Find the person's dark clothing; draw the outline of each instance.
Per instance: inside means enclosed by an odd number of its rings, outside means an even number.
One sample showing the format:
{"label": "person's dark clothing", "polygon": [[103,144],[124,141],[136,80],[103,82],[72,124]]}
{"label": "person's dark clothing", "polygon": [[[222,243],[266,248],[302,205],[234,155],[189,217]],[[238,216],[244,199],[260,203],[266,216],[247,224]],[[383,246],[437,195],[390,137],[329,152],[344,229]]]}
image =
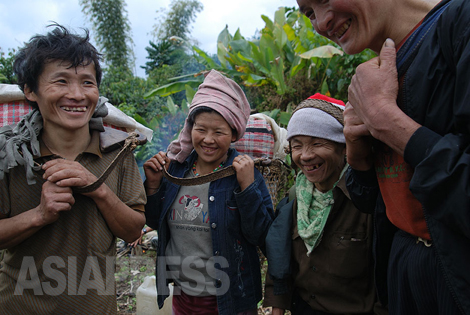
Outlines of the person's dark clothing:
{"label": "person's dark clothing", "polygon": [[268,273],[266,280],[264,306],[271,306],[290,310],[294,314],[352,313],[357,314],[373,314],[375,303],[377,299],[373,275],[372,244],[372,234],[373,218],[371,214],[360,213],[350,201],[343,178],[333,190],[334,203],[324,229],[322,238],[319,244],[308,257],[304,242],[298,234],[297,221],[297,204],[295,199],[284,198],[277,207],[276,218],[271,227],[266,240],[268,264]]}
{"label": "person's dark clothing", "polygon": [[[209,183],[209,213],[212,244],[215,264],[214,273],[218,310],[220,314],[235,314],[256,308],[262,297],[262,288],[259,256],[257,246],[264,247],[265,238],[274,216],[271,198],[263,177],[259,171],[255,169],[255,181],[242,192],[235,174]],[[146,212],[146,221],[148,226],[158,231],[157,262],[156,270],[158,299],[159,307],[163,306],[164,300],[169,296],[168,283],[171,279],[167,272],[167,264],[165,258],[165,253],[170,237],[167,216],[181,186],[170,182],[164,178],[158,192],[147,197]],[[171,175],[182,178],[189,172],[198,154],[194,150],[184,163],[173,161],[170,165],[168,171]],[[233,149],[229,149],[226,165],[232,165],[234,159],[239,153]],[[228,287],[227,292],[219,293]]]}
{"label": "person's dark clothing", "polygon": [[[400,90],[398,102],[403,111],[422,126],[411,137],[405,149],[404,158],[414,171],[409,188],[422,205],[427,225],[433,244],[431,248],[436,254],[440,272],[461,313],[470,314],[470,274],[467,269],[470,263],[470,163],[470,79],[470,2],[463,0],[443,0],[428,16],[451,1],[450,4],[424,38],[414,59],[400,81],[402,85]],[[387,270],[392,241],[397,230],[387,219],[386,208],[378,187],[375,171],[359,172],[350,169],[346,175],[347,186],[353,201],[357,207],[363,211],[375,214],[375,229],[374,252],[376,260],[376,274],[377,286],[381,300],[387,302]]]}

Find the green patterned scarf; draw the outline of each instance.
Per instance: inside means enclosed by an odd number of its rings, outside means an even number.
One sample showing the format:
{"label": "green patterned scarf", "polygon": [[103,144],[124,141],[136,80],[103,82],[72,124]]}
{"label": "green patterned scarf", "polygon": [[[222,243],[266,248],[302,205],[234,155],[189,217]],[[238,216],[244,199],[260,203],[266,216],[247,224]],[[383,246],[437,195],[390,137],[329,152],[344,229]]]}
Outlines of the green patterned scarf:
{"label": "green patterned scarf", "polygon": [[338,180],[334,185],[332,189],[327,192],[323,193],[316,189],[313,182],[312,184],[301,171],[297,174],[296,183],[297,213],[297,222],[299,235],[303,240],[307,248],[307,255],[309,256],[313,250],[320,242],[323,232],[326,223],[332,207],[334,203],[333,194],[333,190],[342,177],[348,166],[347,163],[342,171]]}

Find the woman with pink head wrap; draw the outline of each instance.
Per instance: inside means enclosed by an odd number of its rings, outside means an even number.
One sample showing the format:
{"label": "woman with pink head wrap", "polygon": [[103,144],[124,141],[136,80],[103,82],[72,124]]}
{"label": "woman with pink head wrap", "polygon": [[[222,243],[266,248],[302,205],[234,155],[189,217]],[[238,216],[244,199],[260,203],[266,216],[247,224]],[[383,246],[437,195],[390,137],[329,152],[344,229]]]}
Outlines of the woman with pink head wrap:
{"label": "woman with pink head wrap", "polygon": [[[178,138],[169,145],[167,152],[160,152],[143,164],[146,177],[145,184],[148,201],[146,207],[147,225],[159,232],[157,255],[157,289],[160,308],[166,298],[167,282],[174,282],[176,292],[173,298],[173,314],[257,314],[257,304],[261,299],[261,278],[257,245],[262,247],[273,217],[273,208],[269,192],[262,176],[255,168],[253,160],[247,155],[241,155],[234,149],[230,148],[230,144],[243,136],[250,113],[250,106],[243,91],[238,84],[213,69],[206,76],[194,97],[183,129]],[[163,166],[172,176],[189,178],[207,174],[232,164],[237,174],[208,183],[195,186],[179,186],[166,180],[162,175]]]}
{"label": "woman with pink head wrap", "polygon": [[206,76],[204,81],[199,87],[197,92],[194,97],[189,109],[189,114],[184,126],[178,138],[169,145],[167,154],[169,158],[180,162],[184,161],[191,152],[193,148],[191,141],[191,132],[192,124],[188,123],[188,119],[195,110],[202,107],[207,107],[211,108],[220,114],[227,122],[232,129],[236,131],[236,141],[244,135],[246,126],[250,113],[250,105],[243,91],[237,83],[212,69]]}

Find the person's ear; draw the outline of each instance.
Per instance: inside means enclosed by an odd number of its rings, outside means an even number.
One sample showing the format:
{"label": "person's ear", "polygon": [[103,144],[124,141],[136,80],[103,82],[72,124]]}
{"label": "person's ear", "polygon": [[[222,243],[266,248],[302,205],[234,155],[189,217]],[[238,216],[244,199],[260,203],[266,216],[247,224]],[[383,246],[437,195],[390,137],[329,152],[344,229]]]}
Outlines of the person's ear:
{"label": "person's ear", "polygon": [[237,141],[237,132],[232,129],[232,136],[231,141],[232,143],[236,141]]}
{"label": "person's ear", "polygon": [[25,84],[24,89],[24,93],[26,98],[31,102],[37,102],[37,97],[35,93],[35,92],[32,91],[27,84]]}

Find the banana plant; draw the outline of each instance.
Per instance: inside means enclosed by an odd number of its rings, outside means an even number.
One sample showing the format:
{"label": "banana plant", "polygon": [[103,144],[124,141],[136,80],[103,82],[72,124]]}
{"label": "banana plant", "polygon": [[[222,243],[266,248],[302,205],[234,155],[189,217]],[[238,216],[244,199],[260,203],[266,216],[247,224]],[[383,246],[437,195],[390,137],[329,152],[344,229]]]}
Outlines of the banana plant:
{"label": "banana plant", "polygon": [[[204,64],[207,70],[214,69],[223,72],[232,77],[239,77],[243,85],[253,87],[270,84],[276,87],[276,92],[280,95],[284,95],[288,90],[294,88],[287,86],[286,77],[295,77],[303,68],[310,68],[310,74],[313,67],[318,67],[318,58],[325,58],[330,59],[336,55],[342,55],[342,51],[330,45],[325,48],[312,48],[312,43],[321,37],[314,34],[309,20],[300,14],[297,10],[286,12],[286,8],[281,7],[275,13],[274,22],[264,15],[260,16],[265,23],[260,39],[248,40],[243,37],[238,29],[232,37],[226,26],[218,36],[217,55],[220,64],[215,62],[211,57],[197,46],[192,46],[193,52],[202,64]],[[189,88],[196,89],[203,81],[203,72],[172,78],[170,83],[159,87],[147,93],[145,97],[151,97],[155,95],[165,97]]]}
{"label": "banana plant", "polygon": [[[158,96],[167,97],[184,90],[194,92],[203,81],[203,74],[211,69],[215,69],[234,79],[244,87],[250,101],[258,106],[259,99],[266,104],[259,108],[267,108],[271,111],[276,109],[283,109],[279,113],[270,112],[275,116],[276,121],[288,121],[289,113],[286,108],[299,102],[309,96],[317,92],[345,100],[347,96],[347,86],[358,64],[373,57],[369,52],[353,56],[344,55],[342,50],[334,43],[316,33],[313,28],[309,19],[293,8],[287,8],[281,7],[275,12],[273,21],[265,15],[261,16],[265,24],[258,38],[246,39],[237,28],[233,36],[226,27],[219,33],[217,41],[217,55],[218,62],[197,46],[192,46],[192,52],[200,64],[206,67],[204,71],[188,75],[172,78],[169,84],[158,87],[147,93],[146,97]],[[250,100],[250,94],[257,94],[255,100]],[[274,98],[277,102],[270,102]]]}

